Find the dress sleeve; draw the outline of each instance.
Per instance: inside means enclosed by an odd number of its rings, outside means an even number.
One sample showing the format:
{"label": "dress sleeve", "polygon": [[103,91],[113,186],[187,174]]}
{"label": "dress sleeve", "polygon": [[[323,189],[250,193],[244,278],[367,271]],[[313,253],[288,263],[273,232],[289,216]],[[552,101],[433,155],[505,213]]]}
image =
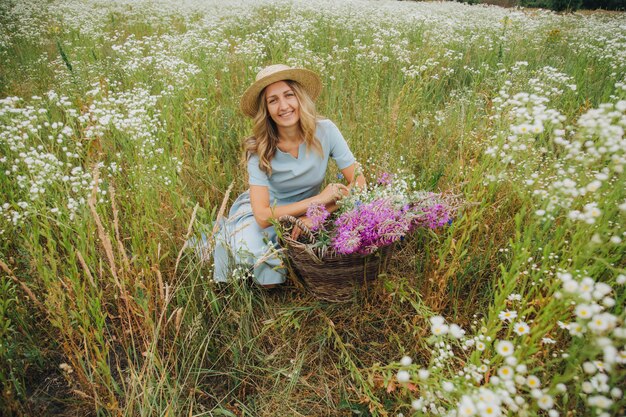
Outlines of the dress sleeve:
{"label": "dress sleeve", "polygon": [[248,159],[247,168],[249,176],[249,185],[269,186],[269,181],[266,173],[263,172],[259,167],[259,159],[258,155],[254,154]]}
{"label": "dress sleeve", "polygon": [[328,120],[327,123],[327,136],[330,146],[330,155],[335,161],[339,169],[341,170],[350,166],[356,161],[355,158],[350,150],[346,141],[337,127],[332,121]]}

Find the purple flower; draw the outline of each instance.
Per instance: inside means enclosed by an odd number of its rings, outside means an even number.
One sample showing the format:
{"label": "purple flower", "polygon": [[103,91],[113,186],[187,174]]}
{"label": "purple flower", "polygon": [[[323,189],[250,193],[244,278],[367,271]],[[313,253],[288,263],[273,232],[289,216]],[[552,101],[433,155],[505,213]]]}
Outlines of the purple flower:
{"label": "purple flower", "polygon": [[392,183],[392,175],[387,172],[383,172],[381,173],[380,173],[377,179],[377,184],[382,185],[391,185]]}
{"label": "purple flower", "polygon": [[[347,205],[342,205],[333,218],[332,225],[329,220],[330,214],[323,204],[310,204],[306,213],[312,224],[311,228],[315,235],[314,245],[318,248],[328,248],[336,254],[352,254],[356,253],[366,255],[402,239],[417,228],[427,228],[434,229],[450,223],[455,212],[454,199],[450,200],[446,197],[432,192],[417,192],[409,194],[390,192],[392,193],[379,192],[379,188],[389,188],[383,184],[393,184],[393,175],[383,172],[378,179],[379,186],[375,186],[372,194],[364,196],[355,195]],[[372,201],[366,201],[375,196],[380,196]]]}
{"label": "purple flower", "polygon": [[425,205],[420,208],[421,213],[416,216],[413,221],[412,229],[416,227],[427,227],[433,229],[446,225],[451,221],[451,214],[449,209],[442,203],[437,202],[431,205]]}
{"label": "purple flower", "polygon": [[371,253],[378,248],[392,243],[398,240],[408,232],[411,224],[412,217],[404,207],[399,209],[395,208],[390,200],[381,199],[368,203],[363,203],[351,211],[343,214],[335,221],[336,231],[332,244],[337,253],[344,254],[359,253],[366,254]]}
{"label": "purple flower", "polygon": [[325,205],[318,203],[312,203],[307,209],[306,216],[310,219],[312,223],[311,230],[316,231],[324,228],[323,224],[330,215],[325,206]]}

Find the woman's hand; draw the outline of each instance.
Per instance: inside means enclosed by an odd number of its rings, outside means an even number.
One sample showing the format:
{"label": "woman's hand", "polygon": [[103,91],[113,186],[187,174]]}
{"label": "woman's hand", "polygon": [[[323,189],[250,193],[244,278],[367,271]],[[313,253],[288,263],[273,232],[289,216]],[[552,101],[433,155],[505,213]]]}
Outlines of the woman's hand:
{"label": "woman's hand", "polygon": [[[291,238],[296,241],[300,235],[302,231],[297,225],[294,225],[294,229],[293,227],[291,234]],[[311,228],[313,224],[311,219],[306,216],[302,216],[298,218],[304,225],[310,229]]]}
{"label": "woman's hand", "polygon": [[349,194],[349,190],[347,186],[339,183],[333,183],[326,186],[325,188],[318,196],[322,204],[327,205],[332,204]]}

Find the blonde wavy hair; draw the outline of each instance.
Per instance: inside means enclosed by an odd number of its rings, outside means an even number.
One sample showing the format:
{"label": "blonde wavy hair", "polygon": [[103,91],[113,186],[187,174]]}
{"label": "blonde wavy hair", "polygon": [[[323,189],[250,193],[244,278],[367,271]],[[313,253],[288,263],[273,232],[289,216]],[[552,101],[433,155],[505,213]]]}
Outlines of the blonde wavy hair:
{"label": "blonde wavy hair", "polygon": [[[270,116],[265,98],[265,89],[259,94],[258,101],[258,110],[253,121],[253,136],[245,139],[244,144],[244,163],[246,163],[253,154],[259,155],[259,168],[269,176],[272,174],[271,161],[275,154],[277,149],[278,137],[278,130],[275,123]],[[317,116],[314,102],[301,86],[297,82],[290,80],[284,80],[294,92],[300,107],[300,118],[299,122],[306,146],[307,152],[311,149],[322,156],[323,151],[319,139],[315,136]]]}

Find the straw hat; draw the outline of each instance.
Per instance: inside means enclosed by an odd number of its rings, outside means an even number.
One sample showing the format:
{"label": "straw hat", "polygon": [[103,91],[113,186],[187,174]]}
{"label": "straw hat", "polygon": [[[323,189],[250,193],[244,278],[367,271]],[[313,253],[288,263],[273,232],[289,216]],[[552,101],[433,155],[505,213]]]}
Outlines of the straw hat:
{"label": "straw hat", "polygon": [[265,87],[277,81],[290,80],[298,82],[314,101],[320,94],[322,87],[321,79],[317,74],[309,70],[302,68],[296,68],[281,64],[276,64],[264,68],[257,74],[255,82],[244,92],[240,102],[240,107],[244,114],[250,117],[254,117],[258,109],[258,97]]}

